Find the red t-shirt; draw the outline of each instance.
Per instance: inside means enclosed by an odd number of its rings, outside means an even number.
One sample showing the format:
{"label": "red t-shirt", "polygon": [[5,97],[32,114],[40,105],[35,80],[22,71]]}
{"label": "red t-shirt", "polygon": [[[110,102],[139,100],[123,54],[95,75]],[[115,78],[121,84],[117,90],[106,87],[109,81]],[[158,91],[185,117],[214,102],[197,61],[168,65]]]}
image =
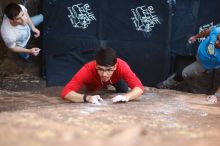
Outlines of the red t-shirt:
{"label": "red t-shirt", "polygon": [[[103,87],[103,83],[101,81],[96,69],[96,61],[91,61],[83,66],[66,85],[63,89],[61,95],[62,98],[71,91],[75,91],[76,92],[80,90],[82,88],[80,87],[86,86],[88,92],[96,91],[97,90],[102,88]],[[120,80],[124,80],[132,90],[135,87],[140,87],[144,92],[144,88],[141,82],[138,78],[132,71],[126,62],[118,58],[117,59],[117,67],[110,79],[108,83],[105,83],[105,85],[108,84],[114,84],[118,82]]]}

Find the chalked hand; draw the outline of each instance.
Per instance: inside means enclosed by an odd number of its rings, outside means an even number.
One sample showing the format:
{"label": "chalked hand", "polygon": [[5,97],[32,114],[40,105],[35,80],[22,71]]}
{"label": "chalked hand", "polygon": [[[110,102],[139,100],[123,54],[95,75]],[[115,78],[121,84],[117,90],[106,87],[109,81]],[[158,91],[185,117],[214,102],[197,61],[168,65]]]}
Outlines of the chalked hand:
{"label": "chalked hand", "polygon": [[207,100],[210,104],[217,103],[217,96],[213,95],[209,95],[207,98]]}
{"label": "chalked hand", "polygon": [[118,95],[114,97],[113,96],[112,101],[113,103],[122,102],[128,102],[129,101],[127,97],[122,95]]}
{"label": "chalked hand", "polygon": [[103,101],[103,99],[99,96],[101,95],[92,95],[94,96],[90,96],[88,99],[88,103],[89,101],[90,103],[100,105]]}
{"label": "chalked hand", "polygon": [[191,36],[188,40],[188,43],[191,44],[195,42],[196,41],[196,37],[195,36]]}

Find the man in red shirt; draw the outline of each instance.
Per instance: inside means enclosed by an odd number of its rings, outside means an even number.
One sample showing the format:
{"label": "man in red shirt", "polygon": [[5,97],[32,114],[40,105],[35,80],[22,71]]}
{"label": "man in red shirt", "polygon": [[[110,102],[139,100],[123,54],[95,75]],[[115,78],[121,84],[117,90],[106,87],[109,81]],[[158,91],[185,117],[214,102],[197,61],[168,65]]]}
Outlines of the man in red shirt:
{"label": "man in red shirt", "polygon": [[[82,94],[78,92],[83,88],[81,87],[86,87],[87,92],[92,92],[102,88],[109,84],[113,85],[116,89],[117,92],[125,92],[124,94],[116,96],[112,98],[113,103],[120,102],[127,102],[134,99],[138,98],[144,92],[144,88],[141,82],[137,77],[132,71],[126,62],[116,57],[116,54],[114,50],[110,48],[106,48],[104,49],[100,49],[95,56],[95,60],[88,63],[83,66],[74,76],[71,80],[64,88],[61,94],[61,98],[74,102],[87,102],[95,104],[100,104],[104,100],[98,95],[90,95],[86,93]],[[132,89],[128,93],[128,85]]]}

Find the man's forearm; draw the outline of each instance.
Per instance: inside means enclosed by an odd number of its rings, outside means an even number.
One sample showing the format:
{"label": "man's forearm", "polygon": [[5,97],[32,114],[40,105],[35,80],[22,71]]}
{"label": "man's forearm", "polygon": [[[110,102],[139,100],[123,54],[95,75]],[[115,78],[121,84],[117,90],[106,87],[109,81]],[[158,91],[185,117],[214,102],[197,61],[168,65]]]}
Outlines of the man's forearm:
{"label": "man's forearm", "polygon": [[28,22],[28,24],[32,30],[35,28],[35,27],[28,13],[26,13]]}
{"label": "man's forearm", "polygon": [[64,99],[74,102],[84,102],[83,96],[85,95],[72,91],[69,92],[69,93],[64,96]]}
{"label": "man's forearm", "polygon": [[128,101],[136,99],[142,95],[143,94],[143,90],[141,88],[137,87],[134,88],[128,93],[124,95],[130,100]]}
{"label": "man's forearm", "polygon": [[17,46],[13,47],[15,48],[9,48],[12,52],[19,53],[25,53],[30,54],[32,52],[28,49]]}
{"label": "man's forearm", "polygon": [[35,27],[31,19],[29,17],[28,22],[29,27],[30,25],[30,27],[32,31]]}
{"label": "man's forearm", "polygon": [[198,39],[199,38],[207,37],[210,33],[211,29],[207,29],[203,31],[196,35],[194,36]]}

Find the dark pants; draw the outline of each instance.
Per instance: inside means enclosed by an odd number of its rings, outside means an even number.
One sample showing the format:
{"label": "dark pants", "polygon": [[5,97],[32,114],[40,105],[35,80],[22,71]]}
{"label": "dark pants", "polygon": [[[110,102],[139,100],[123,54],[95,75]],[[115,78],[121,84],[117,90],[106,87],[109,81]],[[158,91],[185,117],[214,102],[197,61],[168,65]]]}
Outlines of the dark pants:
{"label": "dark pants", "polygon": [[189,65],[195,61],[196,61],[196,58],[191,56],[188,57],[184,56],[177,56],[175,62],[175,72],[176,74],[173,79],[176,81],[180,82],[184,80],[183,75],[182,77],[183,71],[185,68],[185,67]]}
{"label": "dark pants", "polygon": [[120,81],[112,85],[116,88],[116,92],[119,92],[124,93],[128,92],[128,87],[127,82],[126,84],[124,80],[120,80]]}

